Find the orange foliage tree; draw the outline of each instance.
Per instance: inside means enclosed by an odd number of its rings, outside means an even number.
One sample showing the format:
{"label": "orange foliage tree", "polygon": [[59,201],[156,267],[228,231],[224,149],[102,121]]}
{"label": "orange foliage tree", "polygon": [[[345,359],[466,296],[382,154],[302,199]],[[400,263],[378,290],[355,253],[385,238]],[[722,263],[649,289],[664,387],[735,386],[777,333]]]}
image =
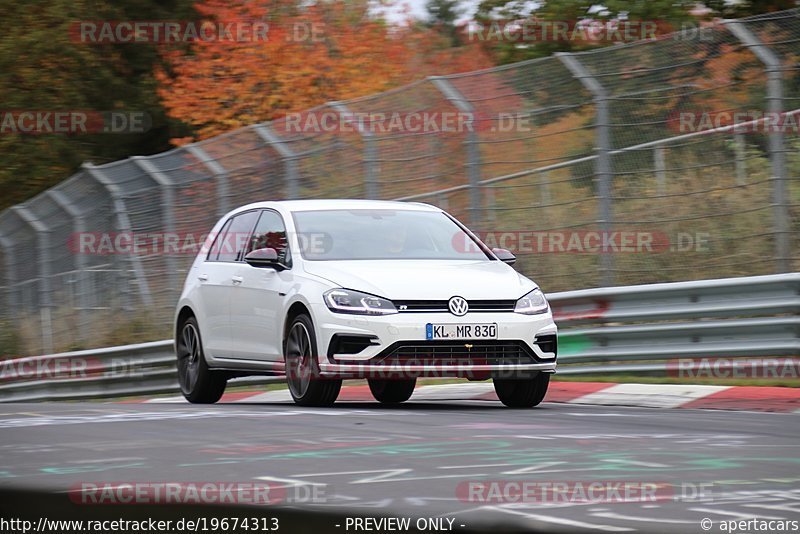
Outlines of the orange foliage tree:
{"label": "orange foliage tree", "polygon": [[[242,126],[277,118],[331,101],[348,99],[382,91],[423,76],[469,70],[491,66],[488,56],[476,47],[462,47],[448,50],[434,31],[415,24],[391,25],[370,15],[368,2],[364,0],[339,0],[315,3],[300,8],[295,0],[200,0],[195,7],[205,20],[215,25],[268,23],[266,38],[198,40],[181,49],[172,48],[164,52],[168,67],[156,72],[159,95],[170,116],[192,126],[198,138],[206,138]],[[174,144],[182,144],[192,139],[173,139]]]}

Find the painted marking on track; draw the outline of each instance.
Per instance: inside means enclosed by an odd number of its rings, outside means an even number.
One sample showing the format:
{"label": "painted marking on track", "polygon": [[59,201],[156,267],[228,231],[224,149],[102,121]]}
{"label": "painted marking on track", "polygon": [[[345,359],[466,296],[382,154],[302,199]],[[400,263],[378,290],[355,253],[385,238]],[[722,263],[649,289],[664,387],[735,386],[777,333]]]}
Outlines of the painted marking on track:
{"label": "painted marking on track", "polygon": [[787,511],[795,514],[800,513],[800,509],[796,508],[800,506],[800,502],[794,503],[778,505],[760,504],[744,504],[743,507],[754,508],[762,508],[772,510],[783,511]]}
{"label": "painted marking on track", "polygon": [[582,412],[567,412],[561,415],[584,417],[653,417],[649,414],[629,413],[604,413]]}
{"label": "painted marking on track", "polygon": [[282,478],[270,476],[259,476],[254,479],[277,482],[287,485],[284,487],[294,487],[311,485],[312,486],[327,486],[327,483],[322,483],[306,481],[289,478]]}
{"label": "painted marking on track", "polygon": [[[403,500],[412,505],[419,506],[423,506],[427,505],[431,501],[449,501],[451,502],[459,500],[457,498],[447,497],[407,497]],[[449,513],[444,515],[450,515]]]}
{"label": "painted marking on track", "polygon": [[499,467],[506,467],[511,466],[516,464],[506,463],[502,463],[500,464],[483,464],[471,465],[449,466],[439,466],[438,469],[466,469],[476,468]]}
{"label": "painted marking on track", "polygon": [[[568,462],[562,461],[556,461],[552,462],[546,462],[538,464],[532,465],[518,469],[507,471],[505,471],[501,474],[508,475],[525,474],[527,473],[536,472],[546,468],[551,467],[558,465],[566,464]],[[552,470],[546,472],[553,472]]]}
{"label": "painted marking on track", "polygon": [[639,461],[622,458],[611,458],[602,460],[606,462],[619,463],[629,465],[645,467],[654,468],[669,468],[670,466],[665,464]]}
{"label": "painted marking on track", "polygon": [[87,459],[75,460],[66,463],[73,464],[86,464],[99,463],[120,462],[139,461],[147,459],[143,457],[123,457],[119,458],[107,458]]}
{"label": "painted marking on track", "polygon": [[398,478],[391,478],[400,475],[407,474],[413,472],[413,469],[407,468],[400,469],[380,470],[368,470],[326,473],[298,474],[292,476],[299,477],[334,476],[369,474],[372,473],[383,473],[382,475],[357,479],[349,482],[351,484],[364,484],[380,482],[402,482],[424,480],[458,478],[478,476],[488,476],[484,474],[474,474],[442,475]]}
{"label": "painted marking on track", "polygon": [[[741,519],[751,519],[754,517],[753,514],[747,514],[747,513],[711,508],[691,508],[688,510],[692,511],[709,514],[714,514],[735,517]],[[781,517],[761,515],[758,517],[762,519],[773,520],[778,520],[782,519]]]}
{"label": "painted marking on track", "polygon": [[487,509],[525,517],[530,519],[573,527],[613,532],[632,531],[636,529],[624,527],[609,525],[591,523],[558,517],[539,514],[534,514],[512,510],[500,507],[484,507]]}
{"label": "painted marking on track", "polygon": [[[267,411],[253,411],[249,412],[221,410],[191,411],[137,412],[132,412],[97,415],[59,416],[48,416],[20,419],[0,419],[0,428],[85,424],[150,421],[176,419],[228,418],[237,417],[252,417],[261,418],[309,415],[331,415],[331,411],[307,410],[298,410]],[[387,412],[374,412],[360,410],[335,412],[337,416],[361,416],[370,415],[382,417],[386,416]],[[388,412],[393,415],[404,415],[399,412]]]}
{"label": "painted marking on track", "polygon": [[601,517],[609,519],[618,519],[630,521],[647,522],[674,524],[689,524],[696,525],[697,521],[682,520],[680,519],[656,518],[651,516],[643,517],[626,515],[613,512],[601,512],[591,514],[596,517]]}

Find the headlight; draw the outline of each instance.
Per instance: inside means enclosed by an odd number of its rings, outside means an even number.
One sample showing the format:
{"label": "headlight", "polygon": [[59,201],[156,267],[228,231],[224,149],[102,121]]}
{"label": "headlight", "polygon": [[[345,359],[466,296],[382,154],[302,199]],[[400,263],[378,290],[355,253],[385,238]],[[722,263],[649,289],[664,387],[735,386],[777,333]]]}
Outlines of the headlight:
{"label": "headlight", "polygon": [[517,301],[513,312],[530,315],[539,314],[547,312],[549,308],[547,301],[541,290],[537,288],[524,296]]}
{"label": "headlight", "polygon": [[324,293],[324,301],[330,310],[338,313],[342,313],[366,315],[384,315],[397,313],[395,306],[391,301],[372,295],[356,291],[344,289],[333,289]]}

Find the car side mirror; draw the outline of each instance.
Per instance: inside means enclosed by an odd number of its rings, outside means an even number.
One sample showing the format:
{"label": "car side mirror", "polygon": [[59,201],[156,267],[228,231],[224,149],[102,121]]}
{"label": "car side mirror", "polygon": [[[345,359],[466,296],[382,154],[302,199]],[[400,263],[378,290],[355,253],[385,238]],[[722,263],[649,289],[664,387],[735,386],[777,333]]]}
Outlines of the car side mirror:
{"label": "car side mirror", "polygon": [[264,268],[272,268],[279,271],[286,269],[278,260],[278,252],[273,248],[263,248],[251,251],[245,256],[244,261],[253,267]]}
{"label": "car side mirror", "polygon": [[516,261],[516,256],[512,253],[506,249],[498,248],[493,248],[492,251],[498,259],[509,265],[514,265]]}

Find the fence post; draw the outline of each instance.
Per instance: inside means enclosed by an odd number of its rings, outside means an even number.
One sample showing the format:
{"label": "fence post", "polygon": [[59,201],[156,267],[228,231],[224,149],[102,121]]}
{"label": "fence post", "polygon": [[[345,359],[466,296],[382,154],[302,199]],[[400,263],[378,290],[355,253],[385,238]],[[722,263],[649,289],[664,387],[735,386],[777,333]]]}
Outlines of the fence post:
{"label": "fence post", "polygon": [[747,182],[746,169],[746,142],[744,134],[734,134],[733,138],[734,140],[735,163],[736,185],[743,185]]}
{"label": "fence post", "polygon": [[[93,178],[104,187],[105,187],[112,199],[116,219],[119,231],[132,234],[132,228],[125,203],[123,195],[119,187],[115,184],[103,173],[101,169],[90,163],[84,163],[82,167],[92,179]],[[149,308],[153,306],[152,298],[140,258],[132,251],[128,258],[138,286],[140,295],[145,308]],[[127,280],[127,272],[125,277]]]}
{"label": "fence post", "polygon": [[[157,183],[161,192],[161,208],[165,235],[163,240],[166,245],[166,237],[172,237],[176,235],[175,208],[175,184],[169,176],[162,172],[148,159],[138,156],[129,158]],[[182,288],[181,279],[177,266],[176,255],[178,251],[171,253],[164,250],[166,259],[167,277],[169,289],[173,294],[173,298],[170,304],[174,306],[177,302]]]}
{"label": "fence post", "polygon": [[544,205],[548,205],[551,203],[550,182],[550,173],[546,171],[539,173],[540,204]]}
{"label": "fence post", "polygon": [[[779,126],[770,130],[768,135],[773,187],[773,192],[776,273],[791,272],[790,257],[790,216],[787,200],[788,196],[786,178],[784,133]],[[766,66],[767,80],[767,112],[777,123],[783,112],[783,67],[780,59],[773,50],[763,43],[759,39],[745,24],[739,21],[725,21],[726,25],[733,35],[743,43]]]}
{"label": "fence post", "polygon": [[18,312],[20,305],[17,293],[18,290],[17,285],[19,281],[16,274],[16,268],[13,258],[13,241],[0,233],[0,248],[3,248],[3,252],[5,264],[6,280],[6,305],[4,315],[18,325],[20,323],[19,319],[20,315]]}
{"label": "fence post", "polygon": [[438,207],[445,211],[449,211],[449,200],[447,195],[445,194],[441,194],[441,193],[437,195]]}
{"label": "fence post", "polygon": [[[609,237],[613,228],[613,207],[612,203],[613,179],[611,157],[610,114],[609,95],[605,87],[593,76],[588,71],[575,55],[568,53],[556,53],[555,55],[581,84],[592,94],[596,110],[596,147],[597,157],[595,161],[595,174],[598,186],[599,204],[599,223],[604,234]],[[603,251],[600,258],[601,268],[601,283],[605,286],[610,286],[614,284],[614,259],[610,251]]]}
{"label": "fence post", "polygon": [[[364,187],[366,199],[380,199],[381,189],[378,178],[379,174],[378,163],[378,151],[374,133],[364,126],[362,122],[358,120],[354,120],[355,126],[364,143],[364,152],[363,156],[364,172]],[[345,104],[340,102],[329,102],[327,105],[333,108],[340,116],[340,118],[343,122],[348,117],[354,117]]]}
{"label": "fence post", "polygon": [[[481,161],[479,139],[475,126],[475,111],[473,105],[444,77],[428,77],[431,82],[454,107],[466,115],[467,137],[466,141],[467,159],[467,175],[470,188],[470,224],[476,227],[483,222],[481,180]],[[494,216],[494,200],[492,195],[488,199],[491,203],[488,207],[488,211]]]}
{"label": "fence post", "polygon": [[655,173],[657,184],[657,192],[660,194],[664,194],[666,187],[666,170],[665,155],[666,149],[660,145],[655,147],[653,152]]}
{"label": "fence post", "polygon": [[51,285],[51,264],[50,229],[23,204],[12,206],[11,211],[15,214],[36,233],[37,249],[36,253],[37,271],[39,277],[38,298],[41,320],[41,331],[43,354],[50,354],[54,353],[51,308],[52,304]]}
{"label": "fence post", "polygon": [[230,205],[229,175],[225,168],[198,145],[191,144],[186,147],[187,151],[204,164],[211,172],[214,176],[216,182],[217,206],[217,216],[221,217],[231,210]]}
{"label": "fence post", "polygon": [[[73,257],[73,263],[78,281],[78,287],[79,335],[80,341],[85,343],[88,339],[88,330],[90,319],[88,313],[88,299],[89,286],[87,278],[90,274],[86,272],[86,258],[79,248],[72,251]],[[73,244],[76,237],[80,243],[80,236],[87,231],[85,220],[81,211],[69,199],[63,192],[57,189],[50,189],[46,193],[73,221]]]}
{"label": "fence post", "polygon": [[262,139],[276,150],[283,160],[285,167],[285,181],[286,195],[287,199],[299,199],[298,172],[297,167],[296,154],[288,147],[286,143],[282,140],[265,124],[258,124],[254,126],[256,132]]}

